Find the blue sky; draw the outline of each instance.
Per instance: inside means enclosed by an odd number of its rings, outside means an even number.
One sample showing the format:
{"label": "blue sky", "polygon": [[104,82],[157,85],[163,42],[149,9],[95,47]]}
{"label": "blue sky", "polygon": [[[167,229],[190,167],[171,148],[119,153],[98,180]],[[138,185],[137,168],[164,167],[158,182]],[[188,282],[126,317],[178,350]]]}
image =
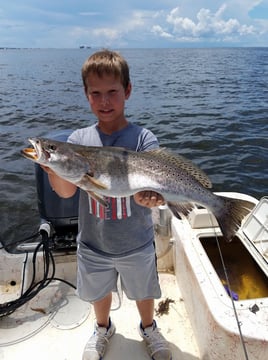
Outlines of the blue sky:
{"label": "blue sky", "polygon": [[0,0],[0,47],[76,48],[82,45],[96,47],[129,48],[146,47],[198,47],[229,46],[268,46],[268,0],[229,0],[225,1],[209,0],[88,0]]}

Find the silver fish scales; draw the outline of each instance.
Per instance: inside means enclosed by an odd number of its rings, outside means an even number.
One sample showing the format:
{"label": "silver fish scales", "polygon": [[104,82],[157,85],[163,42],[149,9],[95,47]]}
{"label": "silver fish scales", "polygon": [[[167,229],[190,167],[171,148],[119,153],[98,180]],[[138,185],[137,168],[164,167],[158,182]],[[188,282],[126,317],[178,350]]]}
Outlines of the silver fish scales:
{"label": "silver fish scales", "polygon": [[189,160],[181,156],[173,154],[163,149],[154,150],[143,152],[137,152],[122,148],[112,147],[99,147],[79,145],[42,138],[32,138],[28,140],[34,147],[22,149],[23,156],[37,163],[51,168],[57,175],[81,188],[105,206],[104,196],[119,197],[129,196],[141,191],[150,190],[161,194],[174,214],[178,217],[178,212],[187,213],[193,208],[194,204],[198,204],[210,210],[216,218],[226,240],[230,241],[239,227],[244,217],[250,212],[254,205],[247,201],[228,198],[214,194],[210,189],[212,185],[205,173]]}

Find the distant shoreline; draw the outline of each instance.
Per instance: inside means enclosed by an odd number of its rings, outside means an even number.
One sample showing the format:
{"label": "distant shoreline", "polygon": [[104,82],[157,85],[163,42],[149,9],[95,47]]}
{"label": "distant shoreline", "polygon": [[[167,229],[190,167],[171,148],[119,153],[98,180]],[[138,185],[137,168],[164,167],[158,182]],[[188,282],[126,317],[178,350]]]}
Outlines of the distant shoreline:
{"label": "distant shoreline", "polygon": [[[67,48],[42,48],[38,47],[40,48],[34,47],[6,47],[0,46],[0,50],[38,50],[55,49],[69,49]],[[91,47],[89,46],[80,46],[77,48],[68,48],[71,49],[91,49]]]}

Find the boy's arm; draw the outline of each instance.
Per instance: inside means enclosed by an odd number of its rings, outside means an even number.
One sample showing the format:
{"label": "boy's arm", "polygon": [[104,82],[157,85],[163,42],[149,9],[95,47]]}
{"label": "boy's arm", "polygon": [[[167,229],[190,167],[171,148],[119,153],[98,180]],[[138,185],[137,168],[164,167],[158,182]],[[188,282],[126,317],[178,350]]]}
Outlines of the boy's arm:
{"label": "boy's arm", "polygon": [[72,197],[75,193],[77,189],[77,187],[73,184],[61,178],[57,175],[56,176],[55,172],[48,167],[44,166],[41,166],[42,168],[48,175],[49,182],[52,188],[58,195],[59,196],[63,198],[68,198]]}

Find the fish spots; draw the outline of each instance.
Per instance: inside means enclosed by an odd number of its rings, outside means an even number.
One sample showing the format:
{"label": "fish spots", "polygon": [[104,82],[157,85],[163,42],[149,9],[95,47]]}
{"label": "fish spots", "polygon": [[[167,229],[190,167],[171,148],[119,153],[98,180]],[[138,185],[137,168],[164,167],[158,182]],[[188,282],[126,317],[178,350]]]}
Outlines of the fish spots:
{"label": "fish spots", "polygon": [[192,162],[184,157],[180,155],[172,153],[162,148],[153,150],[142,153],[144,158],[148,161],[151,166],[154,166],[155,169],[161,169],[162,173],[166,172],[169,177],[174,177],[180,180],[185,180],[185,178],[190,176],[192,180],[193,179],[197,180],[203,187],[207,188],[211,188],[212,186],[211,182],[205,173]]}

